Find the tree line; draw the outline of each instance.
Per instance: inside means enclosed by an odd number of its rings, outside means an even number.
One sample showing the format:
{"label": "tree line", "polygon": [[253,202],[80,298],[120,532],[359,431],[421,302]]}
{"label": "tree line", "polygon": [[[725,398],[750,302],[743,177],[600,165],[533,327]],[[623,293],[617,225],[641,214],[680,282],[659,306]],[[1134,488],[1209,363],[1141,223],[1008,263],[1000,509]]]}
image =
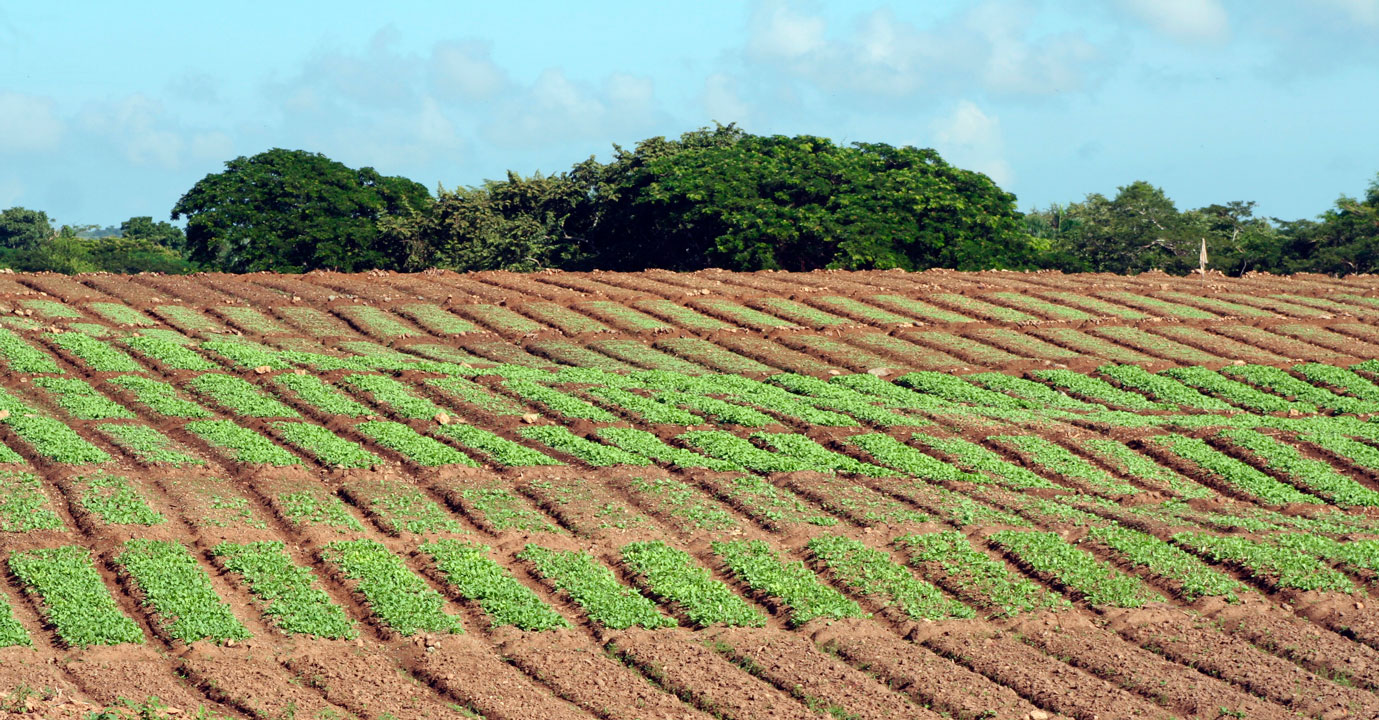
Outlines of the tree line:
{"label": "tree line", "polygon": [[1343,274],[1379,271],[1379,176],[1361,199],[1344,196],[1315,219],[1285,220],[1256,216],[1253,201],[1234,201],[1181,211],[1162,190],[1145,181],[1131,182],[1111,197],[1094,193],[1077,202],[1020,212],[1014,197],[982,174],[951,166],[935,150],[875,143],[838,144],[820,137],[752,135],[731,124],[684,133],[677,139],[647,138],[630,149],[616,146],[608,163],[591,157],[558,174],[508,175],[475,187],[429,189],[407,178],[383,176],[371,168],[353,169],[317,153],[279,149],[233,160],[196,183],[172,208],[169,219],[187,226],[137,216],[106,233],[89,227],[54,226],[45,213],[18,207],[0,212],[0,266],[26,270],[139,272],[226,272],[394,269],[516,270],[767,269],[1048,269],[1132,273],[1155,269],[1182,275],[1197,268],[1200,243],[1207,241],[1212,268],[1234,275],[1255,271]]}

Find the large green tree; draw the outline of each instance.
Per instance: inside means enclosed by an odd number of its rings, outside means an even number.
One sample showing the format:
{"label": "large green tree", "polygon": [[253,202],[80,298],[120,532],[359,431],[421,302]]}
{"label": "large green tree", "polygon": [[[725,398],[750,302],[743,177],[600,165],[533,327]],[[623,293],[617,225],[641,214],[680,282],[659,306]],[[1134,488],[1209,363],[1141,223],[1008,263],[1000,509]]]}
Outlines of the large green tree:
{"label": "large green tree", "polygon": [[31,249],[52,238],[55,233],[52,222],[45,212],[19,207],[11,207],[0,212],[0,249],[19,250]]}
{"label": "large green tree", "polygon": [[226,169],[199,180],[172,208],[171,219],[187,218],[186,245],[190,259],[208,269],[241,272],[261,271],[300,272],[316,269],[359,270],[396,267],[398,259],[379,243],[379,220],[391,216],[406,216],[424,209],[431,201],[426,187],[401,177],[386,177],[369,167],[355,170],[315,152],[274,149],[251,157],[240,157],[226,163]]}
{"label": "large green tree", "polygon": [[1294,258],[1294,269],[1336,274],[1379,272],[1379,174],[1367,186],[1363,199],[1342,195],[1332,208],[1323,213],[1317,221],[1300,221],[1285,224],[1285,231],[1289,244],[1289,252]]}
{"label": "large green tree", "polygon": [[609,164],[590,159],[555,177],[511,177],[438,202],[438,210],[450,206],[464,210],[454,216],[465,221],[437,224],[433,243],[441,264],[454,267],[487,267],[492,260],[490,235],[507,238],[505,264],[511,268],[555,264],[584,269],[635,270],[652,267],[686,270],[717,266],[736,270],[842,268],[952,268],[1027,267],[1036,257],[1011,196],[984,175],[952,167],[933,150],[860,143],[844,146],[813,136],[754,136],[730,125],[693,131],[673,140],[657,137],[640,142],[631,150],[617,147]]}

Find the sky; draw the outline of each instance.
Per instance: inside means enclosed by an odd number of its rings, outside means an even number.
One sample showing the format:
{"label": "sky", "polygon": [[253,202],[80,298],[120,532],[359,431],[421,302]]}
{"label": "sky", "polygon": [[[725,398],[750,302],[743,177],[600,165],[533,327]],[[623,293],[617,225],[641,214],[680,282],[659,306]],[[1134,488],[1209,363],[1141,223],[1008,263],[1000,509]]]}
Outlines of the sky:
{"label": "sky", "polygon": [[613,147],[730,121],[755,134],[820,135],[841,143],[874,142],[935,148],[952,164],[986,173],[1028,209],[1071,202],[1143,179],[1164,189],[1181,210],[1234,200],[1256,200],[1258,214],[1289,219],[1318,216],[1341,195],[1362,196],[1379,169],[1379,0],[1017,0],[896,2],[797,0],[694,0],[570,2],[305,2],[245,0],[233,3],[3,0],[0,4],[0,209],[17,205],[45,211],[60,224],[112,225],[139,214],[161,219],[194,183],[232,159],[277,147],[315,151],[348,165],[411,178],[431,188],[471,186],[507,173],[559,172],[592,155],[607,160]]}

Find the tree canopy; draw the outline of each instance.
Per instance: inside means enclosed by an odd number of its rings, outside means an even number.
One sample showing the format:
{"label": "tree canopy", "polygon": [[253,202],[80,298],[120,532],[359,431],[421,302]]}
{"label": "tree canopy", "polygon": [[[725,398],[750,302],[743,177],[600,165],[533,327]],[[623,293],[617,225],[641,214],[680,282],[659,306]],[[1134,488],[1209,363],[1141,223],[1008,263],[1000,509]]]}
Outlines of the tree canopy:
{"label": "tree canopy", "polygon": [[384,177],[371,168],[352,169],[321,154],[295,150],[273,149],[251,157],[242,156],[227,162],[225,170],[200,179],[172,208],[171,219],[187,218],[186,249],[190,260],[209,268],[234,272],[270,271],[299,272],[315,269],[359,270],[394,266],[396,260],[378,244],[380,220],[429,206],[430,195],[424,186],[401,177]]}

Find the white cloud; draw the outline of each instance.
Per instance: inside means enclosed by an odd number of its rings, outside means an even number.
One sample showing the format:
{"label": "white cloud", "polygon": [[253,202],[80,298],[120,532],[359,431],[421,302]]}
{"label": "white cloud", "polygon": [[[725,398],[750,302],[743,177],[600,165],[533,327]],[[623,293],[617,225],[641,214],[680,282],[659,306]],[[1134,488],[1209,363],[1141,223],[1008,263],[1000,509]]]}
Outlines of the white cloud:
{"label": "white cloud", "polygon": [[752,14],[749,52],[768,58],[794,59],[817,51],[824,45],[826,24],[823,19],[794,12],[784,0],[771,0],[758,6]]}
{"label": "white cloud", "polygon": [[1157,31],[1183,42],[1192,43],[1218,43],[1227,39],[1230,34],[1230,24],[1227,12],[1218,0],[1120,0],[1121,6]]}
{"label": "white cloud", "polygon": [[701,100],[708,119],[725,124],[736,122],[741,126],[751,126],[751,108],[742,97],[736,79],[729,75],[721,73],[715,73],[706,78]]}
{"label": "white cloud", "polygon": [[163,119],[164,109],[162,103],[141,93],[136,93],[112,102],[104,102],[88,106],[81,115],[82,126],[88,132],[101,138],[133,165],[174,169],[179,168],[186,141]]}
{"label": "white cloud", "polygon": [[648,129],[655,125],[663,115],[655,98],[654,85],[650,78],[618,73],[612,74],[597,88],[571,79],[560,69],[548,69],[530,86],[510,94],[484,122],[481,132],[492,141],[503,145],[524,146],[576,139],[605,139]]}
{"label": "white cloud", "polygon": [[1369,27],[1379,27],[1379,0],[1321,0],[1325,4],[1331,6],[1345,17],[1350,20]]}
{"label": "white cloud", "polygon": [[757,6],[745,54],[748,60],[771,66],[804,83],[832,94],[843,93],[887,99],[911,97],[925,91],[960,97],[978,87],[1002,95],[1037,96],[1082,90],[1095,72],[1102,53],[1080,31],[1045,34],[1037,30],[1035,13],[1027,0],[988,0],[922,26],[903,20],[887,7],[858,16],[846,31],[832,31],[822,17],[807,15],[777,1]]}
{"label": "white cloud", "polygon": [[40,152],[57,148],[62,138],[64,130],[62,121],[57,116],[55,103],[49,98],[10,92],[0,92],[0,152]]}
{"label": "white cloud", "polygon": [[442,98],[462,100],[486,100],[494,97],[509,87],[510,83],[507,73],[492,61],[490,43],[475,41],[442,42],[434,48],[430,61],[430,74],[432,86]]}
{"label": "white cloud", "polygon": [[936,120],[931,124],[935,147],[952,164],[984,173],[999,185],[1008,186],[1014,178],[1013,172],[1005,158],[1004,142],[999,119],[993,115],[989,115],[974,103],[968,100],[962,100],[956,105],[951,113]]}

